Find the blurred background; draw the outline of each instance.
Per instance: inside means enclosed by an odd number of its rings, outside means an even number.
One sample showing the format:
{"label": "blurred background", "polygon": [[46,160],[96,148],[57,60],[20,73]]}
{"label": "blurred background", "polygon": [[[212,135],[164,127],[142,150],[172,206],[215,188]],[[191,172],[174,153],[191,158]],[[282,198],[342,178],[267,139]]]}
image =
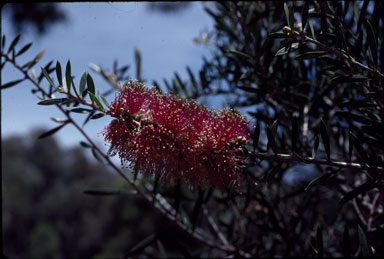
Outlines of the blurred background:
{"label": "blurred background", "polygon": [[[53,136],[40,140],[36,139],[41,133],[58,125],[48,118],[61,116],[60,111],[35,104],[39,101],[31,92],[32,86],[26,82],[1,91],[2,184],[3,252],[9,258],[113,258],[122,257],[141,239],[168,226],[142,201],[129,194],[108,196],[90,196],[83,192],[88,189],[121,189],[130,190],[128,186],[91,156],[89,151],[80,146],[81,136],[74,128],[66,127]],[[20,33],[20,46],[33,42],[27,54],[20,58],[20,63],[25,63],[45,47],[45,54],[38,65],[43,66],[51,60],[58,61],[64,66],[69,58],[76,83],[84,71],[91,73],[97,87],[103,92],[110,90],[110,86],[88,66],[91,62],[102,67],[107,71],[111,70],[115,61],[119,66],[128,65],[127,76],[134,78],[140,65],[142,79],[147,83],[172,77],[176,70],[183,79],[186,75],[185,65],[196,73],[202,64],[202,56],[209,55],[209,48],[195,44],[194,39],[209,29],[214,23],[204,10],[201,2],[172,3],[138,2],[124,3],[40,3],[24,4],[18,3],[6,4],[1,11],[1,33],[10,41]],[[103,138],[97,134],[110,122],[106,118],[89,122],[85,127],[89,135],[103,148]],[[10,66],[4,66],[1,77],[2,83],[19,79],[22,75]],[[110,101],[115,97],[113,93],[105,97]],[[139,53],[141,64],[137,64],[137,53]],[[185,252],[180,244],[181,254]],[[38,72],[40,67],[33,68]]]}

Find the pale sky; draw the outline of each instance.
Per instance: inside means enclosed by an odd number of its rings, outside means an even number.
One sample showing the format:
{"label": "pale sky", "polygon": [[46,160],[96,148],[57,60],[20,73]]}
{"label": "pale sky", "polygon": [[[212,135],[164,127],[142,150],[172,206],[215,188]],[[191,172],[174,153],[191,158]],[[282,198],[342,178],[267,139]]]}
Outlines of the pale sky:
{"label": "pale sky", "polygon": [[[20,57],[19,63],[23,64],[32,59],[41,49],[45,48],[45,54],[39,64],[34,67],[38,74],[41,67],[53,59],[54,65],[58,59],[64,69],[68,58],[72,65],[72,73],[75,77],[75,83],[78,84],[82,73],[86,71],[90,72],[98,89],[102,92],[110,88],[106,82],[88,67],[91,62],[106,68],[112,68],[113,61],[117,59],[120,65],[131,64],[130,73],[133,77],[135,73],[134,60],[134,50],[137,46],[141,52],[143,76],[150,85],[153,79],[162,84],[163,78],[172,79],[174,72],[178,72],[184,79],[188,78],[185,68],[188,64],[193,72],[198,72],[203,62],[201,57],[209,55],[210,49],[205,46],[195,44],[192,38],[199,36],[201,32],[213,29],[213,21],[204,10],[202,2],[194,2],[185,10],[179,13],[171,14],[164,14],[151,12],[146,8],[145,3],[139,2],[120,3],[86,2],[82,3],[60,3],[68,17],[68,23],[59,24],[54,26],[41,38],[32,33],[22,34],[18,44],[19,48],[30,42],[34,43],[27,53]],[[5,89],[2,93],[1,107],[2,117],[1,122],[2,138],[15,134],[24,134],[30,132],[32,128],[43,127],[50,129],[59,125],[49,119],[53,117],[64,117],[58,110],[53,107],[37,105],[38,99],[31,93],[32,85],[26,81],[12,88]],[[83,139],[72,125],[68,125],[56,134],[61,144],[65,146],[77,145]],[[85,126],[86,131],[98,144],[103,145],[103,138],[97,134],[109,123],[110,118],[106,117],[93,121]],[[3,12],[2,17],[2,33],[6,35],[8,44],[16,36],[12,29],[9,18]],[[21,78],[21,74],[8,64],[2,72],[2,83]],[[85,119],[84,115],[75,114],[74,118],[79,118],[81,122]],[[109,95],[108,101],[113,100],[113,95]],[[48,82],[44,81],[43,85],[47,86]]]}

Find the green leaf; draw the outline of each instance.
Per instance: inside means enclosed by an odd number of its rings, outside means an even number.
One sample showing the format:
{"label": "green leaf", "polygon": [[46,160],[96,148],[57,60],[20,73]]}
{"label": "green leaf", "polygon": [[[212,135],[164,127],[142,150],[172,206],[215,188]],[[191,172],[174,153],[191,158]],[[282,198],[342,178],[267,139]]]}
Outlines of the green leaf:
{"label": "green leaf", "polygon": [[[349,134],[350,143],[356,148],[359,154],[363,160],[367,163],[369,162],[369,160],[366,154],[366,153],[363,148],[361,143],[357,137],[354,133],[350,131]],[[351,146],[350,148],[352,148]],[[351,150],[350,152],[352,152]]]}
{"label": "green leaf", "polygon": [[307,21],[308,17],[309,3],[308,1],[304,1],[304,3],[302,11],[302,16],[301,14],[302,20],[302,31],[304,31]]}
{"label": "green leaf", "polygon": [[40,61],[40,60],[44,54],[45,53],[45,49],[42,49],[34,58],[34,59],[28,62],[22,66],[22,68],[26,68],[30,69],[31,68]]}
{"label": "green leaf", "polygon": [[315,33],[314,34],[314,29],[311,19],[308,19],[308,24],[309,24],[312,36],[313,39],[316,40]]}
{"label": "green leaf", "polygon": [[85,86],[87,82],[87,72],[84,72],[81,77],[79,87],[79,91],[81,95],[82,93],[83,98],[84,96]]}
{"label": "green leaf", "polygon": [[105,160],[101,157],[97,150],[93,147],[92,148],[92,153],[96,160],[100,163],[105,165],[107,164]]}
{"label": "green leaf", "polygon": [[289,10],[289,23],[288,23],[290,28],[291,28],[292,31],[294,31],[294,14],[293,5],[290,5]]}
{"label": "green leaf", "polygon": [[63,84],[62,79],[62,70],[61,65],[59,61],[57,61],[56,66],[56,73],[57,79],[59,83],[62,87]]}
{"label": "green leaf", "polygon": [[163,245],[162,244],[160,240],[157,240],[156,242],[157,244],[160,256],[158,257],[163,258],[170,258],[168,257]]}
{"label": "green leaf", "polygon": [[95,86],[92,78],[90,74],[88,72],[87,74],[87,82],[88,92],[91,92],[94,96],[95,92]]}
{"label": "green leaf", "polygon": [[2,51],[4,47],[6,42],[6,37],[4,34],[2,37],[1,45],[1,49]]}
{"label": "green leaf", "polygon": [[68,100],[68,98],[52,98],[50,99],[46,99],[41,101],[36,104],[40,105],[49,105],[60,104]]}
{"label": "green leaf", "polygon": [[52,87],[57,90],[58,90],[52,80],[45,68],[41,67],[42,72],[45,77],[49,83],[51,87]]}
{"label": "green leaf", "polygon": [[134,51],[135,56],[136,70],[136,76],[137,80],[141,81],[142,80],[141,69],[141,54],[138,48],[135,48],[135,53]]}
{"label": "green leaf", "polygon": [[20,38],[20,34],[18,34],[13,40],[10,45],[8,49],[7,55],[8,54],[14,49],[14,48],[18,42]]}
{"label": "green leaf", "polygon": [[25,52],[31,47],[32,43],[33,42],[26,44],[24,47],[17,52],[16,57],[19,56]]}
{"label": "green leaf", "polygon": [[320,126],[320,131],[322,139],[323,144],[327,155],[328,160],[330,160],[330,142],[327,127],[323,119],[321,119]]}
{"label": "green leaf", "polygon": [[122,190],[110,189],[106,189],[102,188],[104,189],[96,189],[84,190],[83,193],[89,195],[100,195],[102,196],[107,195],[114,195],[131,194],[136,194],[136,191],[130,190]]}
{"label": "green leaf", "polygon": [[111,106],[110,105],[106,99],[103,95],[98,96],[100,97],[100,98],[106,106],[107,107]]}
{"label": "green leaf", "polygon": [[291,26],[291,30],[292,28],[290,22],[290,11],[288,6],[286,2],[284,2],[284,10],[286,18],[287,23],[290,28]]}
{"label": "green leaf", "polygon": [[289,53],[289,48],[285,47],[280,48],[276,53],[275,56],[285,55],[285,54]]}
{"label": "green leaf", "polygon": [[350,200],[351,200],[360,194],[361,194],[375,187],[377,185],[374,183],[375,182],[370,180],[359,186],[354,189],[346,194],[339,202],[339,204],[343,204]]}
{"label": "green leaf", "polygon": [[94,111],[91,109],[82,108],[76,107],[65,107],[64,109],[71,112],[80,113],[88,113]]}
{"label": "green leaf", "polygon": [[89,118],[93,120],[95,119],[98,119],[106,115],[103,113],[98,113],[93,115]]}
{"label": "green leaf", "polygon": [[38,139],[41,139],[52,135],[58,131],[66,125],[66,123],[63,124],[48,131],[39,135]]}
{"label": "green leaf", "polygon": [[296,56],[295,59],[298,60],[304,60],[316,58],[324,55],[326,55],[329,53],[326,51],[310,51],[305,53],[304,53]]}
{"label": "green leaf", "polygon": [[247,54],[243,52],[237,50],[233,48],[230,48],[229,51],[230,53],[235,55],[241,57],[248,59],[252,59],[251,56],[250,56]]}
{"label": "green leaf", "polygon": [[2,90],[16,85],[25,80],[24,78],[22,79],[11,81],[5,84],[1,85],[0,89]]}
{"label": "green leaf", "polygon": [[253,149],[256,150],[258,145],[260,133],[260,123],[258,119],[254,132],[253,133]]}
{"label": "green leaf", "polygon": [[148,246],[157,240],[158,236],[157,234],[151,234],[145,238],[135,245],[129,250],[127,254],[125,254],[124,258],[129,258],[143,250]]}
{"label": "green leaf", "polygon": [[199,88],[199,86],[192,71],[188,65],[186,68],[186,69],[190,78],[191,83],[193,88],[195,91],[195,93],[197,93]]}
{"label": "green leaf", "polygon": [[71,67],[70,60],[68,60],[66,66],[65,77],[65,81],[67,86],[67,90],[69,94],[71,90],[72,77],[71,76]]}
{"label": "green leaf", "polygon": [[105,111],[103,106],[100,101],[92,92],[88,91],[88,93],[93,102],[95,102],[97,106],[98,106],[100,110],[104,112]]}
{"label": "green leaf", "polygon": [[378,62],[377,45],[377,38],[375,35],[374,29],[373,28],[369,20],[367,18],[366,23],[367,31],[367,35],[368,39],[367,40],[369,44],[369,48],[372,56],[375,67],[377,68]]}
{"label": "green leaf", "polygon": [[80,141],[80,145],[86,148],[91,148],[94,147],[90,144],[86,142],[82,141]]}
{"label": "green leaf", "polygon": [[372,252],[368,244],[368,242],[366,236],[364,232],[360,226],[359,224],[358,227],[358,236],[360,244],[361,252],[361,253],[363,257],[370,257],[372,256]]}
{"label": "green leaf", "polygon": [[272,132],[274,136],[278,133],[277,132],[278,120],[277,119],[272,123],[271,128]]}
{"label": "green leaf", "polygon": [[318,177],[313,180],[306,186],[305,191],[307,191],[312,188],[312,187],[316,185],[324,182],[331,176],[341,171],[341,169],[337,169],[337,170],[332,171],[328,173],[322,175]]}
{"label": "green leaf", "polygon": [[314,145],[312,151],[312,158],[315,158],[316,157],[317,149],[318,151],[319,141],[319,137],[317,134],[314,139]]}

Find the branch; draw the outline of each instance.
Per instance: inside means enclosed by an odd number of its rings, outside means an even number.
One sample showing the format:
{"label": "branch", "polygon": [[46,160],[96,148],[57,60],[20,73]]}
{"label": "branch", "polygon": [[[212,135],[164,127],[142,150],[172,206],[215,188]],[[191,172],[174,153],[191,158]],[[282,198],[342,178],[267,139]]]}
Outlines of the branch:
{"label": "branch", "polygon": [[248,156],[252,159],[261,159],[274,160],[288,162],[303,162],[308,164],[323,165],[331,166],[341,168],[346,168],[353,169],[364,170],[381,173],[384,173],[384,167],[378,167],[355,163],[336,161],[318,159],[307,157],[298,157],[293,155],[283,154],[279,154],[259,153],[253,152]]}

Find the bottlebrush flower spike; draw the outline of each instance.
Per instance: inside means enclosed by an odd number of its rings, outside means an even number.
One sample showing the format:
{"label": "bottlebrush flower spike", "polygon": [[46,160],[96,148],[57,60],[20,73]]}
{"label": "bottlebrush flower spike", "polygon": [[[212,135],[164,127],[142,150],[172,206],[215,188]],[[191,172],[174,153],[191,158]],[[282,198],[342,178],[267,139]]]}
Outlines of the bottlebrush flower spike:
{"label": "bottlebrush flower spike", "polygon": [[169,94],[164,94],[153,88],[148,88],[136,81],[131,80],[126,82],[110,107],[109,114],[115,118],[102,132],[106,141],[110,142],[112,155],[118,154],[124,166],[129,163],[133,169],[146,173],[151,173],[166,179],[172,178],[185,180],[195,185],[206,186],[230,187],[238,182],[239,174],[245,158],[242,154],[242,148],[248,141],[250,134],[248,128],[249,124],[244,117],[231,110],[226,109],[218,111],[209,109],[192,100],[183,100]]}

